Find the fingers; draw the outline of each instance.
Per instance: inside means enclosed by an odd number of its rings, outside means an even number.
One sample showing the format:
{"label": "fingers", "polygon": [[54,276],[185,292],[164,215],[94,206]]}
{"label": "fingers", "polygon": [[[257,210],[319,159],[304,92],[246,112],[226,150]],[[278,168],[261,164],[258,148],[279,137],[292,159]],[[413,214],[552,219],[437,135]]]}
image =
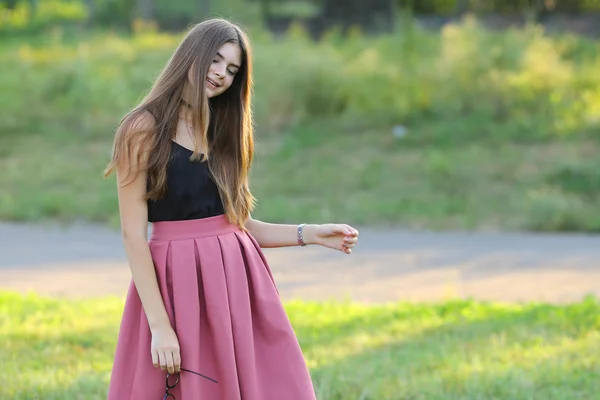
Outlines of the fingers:
{"label": "fingers", "polygon": [[169,352],[167,352],[166,355],[167,366],[167,370],[170,374],[174,374],[175,372],[174,360],[173,353]]}
{"label": "fingers", "polygon": [[349,236],[356,236],[358,235],[358,231],[350,226],[346,224],[337,224],[334,229],[335,233],[340,233]]}
{"label": "fingers", "polygon": [[162,371],[167,371],[171,374],[174,374],[180,371],[181,358],[180,351],[180,347],[175,333],[171,327],[167,326],[152,332],[152,340],[151,349],[152,362],[155,368],[160,367]]}
{"label": "fingers", "polygon": [[159,356],[157,351],[153,350],[154,351],[151,351],[152,362],[155,368],[158,368],[160,365],[159,360]]}
{"label": "fingers", "polygon": [[166,351],[160,353],[160,367],[162,371],[167,371],[171,374],[174,374],[175,372],[179,372],[180,366],[180,362],[177,362],[177,369],[175,366],[175,357],[173,352]]}
{"label": "fingers", "polygon": [[346,224],[327,224],[323,226],[327,227],[327,233],[322,234],[323,241],[322,243],[324,246],[342,251],[347,254],[351,254],[352,250],[358,241],[359,234],[358,230]]}
{"label": "fingers", "polygon": [[177,372],[177,373],[181,371],[181,356],[179,351],[175,351],[177,352],[174,352],[173,357],[175,372]]}
{"label": "fingers", "polygon": [[347,232],[351,232],[350,233],[346,235],[342,244],[342,251],[343,251],[347,254],[351,254],[352,250],[355,246],[358,240],[358,231],[355,229],[347,225],[343,225]]}
{"label": "fingers", "polygon": [[357,239],[355,238],[345,238],[343,244],[342,244],[344,248],[350,249],[354,248],[357,242]]}
{"label": "fingers", "polygon": [[343,242],[341,248],[341,250],[347,254],[351,254],[353,248],[355,247],[357,239],[356,237],[346,237]]}
{"label": "fingers", "polygon": [[350,236],[357,237],[358,237],[359,233],[356,229],[348,225],[344,224],[342,224],[342,225],[345,230],[345,234]]}
{"label": "fingers", "polygon": [[161,370],[166,371],[167,369],[167,357],[166,352],[162,351],[164,352],[159,352],[159,361]]}
{"label": "fingers", "polygon": [[175,366],[173,354],[172,352],[167,351],[165,352],[161,352],[159,353],[160,365],[161,370],[166,371],[167,371],[171,374],[175,374]]}

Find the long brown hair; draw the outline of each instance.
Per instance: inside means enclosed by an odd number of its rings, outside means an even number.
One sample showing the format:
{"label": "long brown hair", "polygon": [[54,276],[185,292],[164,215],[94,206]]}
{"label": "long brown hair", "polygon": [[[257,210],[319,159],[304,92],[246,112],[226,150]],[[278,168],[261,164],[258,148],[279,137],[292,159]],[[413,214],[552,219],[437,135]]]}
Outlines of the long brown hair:
{"label": "long brown hair", "polygon": [[[121,161],[132,157],[135,147],[139,149],[137,160],[139,165],[143,152],[147,159],[146,168],[149,180],[149,188],[146,199],[157,200],[164,195],[166,188],[166,169],[177,125],[185,82],[191,87],[191,98],[187,99],[193,113],[193,124],[196,135],[192,160],[201,159],[200,151],[204,148],[204,156],[220,193],[228,220],[243,228],[245,222],[256,202],[249,189],[249,172],[254,152],[253,127],[251,108],[252,84],[252,56],[248,38],[238,26],[224,19],[211,19],[198,24],[191,28],[176,50],[144,99],[122,119],[115,136],[112,159],[105,171],[105,176],[109,175]],[[242,54],[242,63],[230,87],[224,93],[207,100],[204,83],[211,63],[221,46],[228,42],[238,44]],[[150,129],[143,129],[139,123],[149,113],[154,119],[154,126]],[[190,68],[192,80],[188,80]]]}

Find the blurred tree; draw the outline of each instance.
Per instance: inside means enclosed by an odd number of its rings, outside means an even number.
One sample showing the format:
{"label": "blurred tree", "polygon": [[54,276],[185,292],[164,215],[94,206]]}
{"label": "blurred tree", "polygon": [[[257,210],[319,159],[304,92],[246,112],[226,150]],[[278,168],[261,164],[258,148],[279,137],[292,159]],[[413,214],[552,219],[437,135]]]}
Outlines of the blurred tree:
{"label": "blurred tree", "polygon": [[4,1],[0,1],[0,4],[4,5],[6,8],[11,10],[14,9],[19,1],[20,0],[2,0]]}
{"label": "blurred tree", "polygon": [[[161,28],[176,31],[183,29],[210,16],[213,11],[214,5],[210,0],[196,0],[192,1],[186,0],[172,0],[168,1],[157,1],[154,5],[155,19]],[[228,1],[220,0],[221,3],[226,3]]]}
{"label": "blurred tree", "polygon": [[199,9],[200,13],[199,18],[204,19],[210,15],[212,11],[212,7],[211,0],[199,0]]}
{"label": "blurred tree", "polygon": [[533,13],[537,14],[542,13],[579,13],[592,10],[600,11],[600,0],[396,0],[396,4],[401,7],[410,9],[416,14],[427,14],[448,15],[452,14],[461,15],[466,12],[483,13],[505,13],[514,14]]}
{"label": "blurred tree", "polygon": [[259,0],[261,16],[263,21],[267,21],[272,15],[272,0]]}
{"label": "blurred tree", "polygon": [[457,15],[462,15],[466,13],[468,11],[469,7],[469,0],[457,0],[455,4],[454,10],[454,14]]}
{"label": "blurred tree", "polygon": [[397,0],[397,3],[400,8],[410,10],[416,14],[425,14],[448,15],[455,13],[458,7],[467,9],[471,0]]}
{"label": "blurred tree", "polygon": [[89,23],[95,20],[95,13],[94,0],[85,0],[85,4],[87,11],[88,18],[87,21]]}
{"label": "blurred tree", "polygon": [[142,19],[146,21],[150,21],[154,19],[154,7],[153,0],[137,0],[137,5],[136,3],[138,16]]}
{"label": "blurred tree", "polygon": [[[2,0],[0,3],[2,5],[8,9],[11,10],[15,9],[16,5],[21,1],[18,0]],[[30,5],[33,11],[37,8],[39,0],[27,0],[27,1]]]}
{"label": "blurred tree", "polygon": [[124,28],[129,28],[131,25],[131,20],[136,14],[139,0],[86,0],[86,4],[88,4],[88,12],[92,7],[93,17],[92,23],[96,25]]}
{"label": "blurred tree", "polygon": [[372,0],[368,1],[358,0],[323,0],[323,11],[322,16],[323,20],[326,25],[338,25],[344,28],[354,26],[358,26],[367,31],[373,31],[390,30],[393,28],[395,15],[394,10],[394,0]]}
{"label": "blurred tree", "polygon": [[598,6],[598,1],[572,0],[544,0],[546,7],[557,13],[581,13],[584,9],[585,3],[591,4],[596,3],[596,10]]}

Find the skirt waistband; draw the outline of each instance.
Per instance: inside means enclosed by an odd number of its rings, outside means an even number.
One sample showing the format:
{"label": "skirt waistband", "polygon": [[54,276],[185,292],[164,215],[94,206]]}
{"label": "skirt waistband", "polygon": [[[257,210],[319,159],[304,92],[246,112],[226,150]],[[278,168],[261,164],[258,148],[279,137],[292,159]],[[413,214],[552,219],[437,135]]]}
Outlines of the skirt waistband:
{"label": "skirt waistband", "polygon": [[179,240],[217,236],[241,230],[236,224],[230,223],[225,214],[221,215],[193,220],[171,221],[162,221],[152,223],[151,235],[149,240]]}

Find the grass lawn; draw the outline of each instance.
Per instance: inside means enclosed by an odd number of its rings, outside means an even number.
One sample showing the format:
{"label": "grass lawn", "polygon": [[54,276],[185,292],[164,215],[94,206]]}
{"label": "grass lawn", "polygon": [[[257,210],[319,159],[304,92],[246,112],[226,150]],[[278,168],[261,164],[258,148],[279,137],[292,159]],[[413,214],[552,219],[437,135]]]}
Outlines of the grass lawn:
{"label": "grass lawn", "polygon": [[[579,303],[561,306],[542,304],[509,305],[464,301],[430,304],[365,305],[346,303],[317,303],[289,302],[286,307],[305,353],[320,400],[386,400],[416,399],[439,400],[465,399],[526,400],[593,400],[600,391],[600,301],[589,298]],[[0,366],[0,398],[25,400],[34,399],[54,400],[105,399],[120,315],[123,304],[121,299],[109,298],[69,301],[0,292]]]}
{"label": "grass lawn", "polygon": [[[346,221],[352,224],[391,225],[413,228],[445,229],[572,230],[595,231],[600,227],[600,218],[593,200],[600,185],[597,164],[600,145],[597,141],[569,141],[554,143],[488,145],[475,143],[461,147],[417,147],[393,138],[389,132],[373,131],[345,134],[323,130],[308,130],[297,136],[268,136],[260,138],[252,176],[252,187],[259,201],[254,217],[276,222],[311,221],[315,222]],[[67,221],[82,218],[93,221],[118,223],[117,202],[114,176],[106,180],[100,175],[109,157],[110,137],[93,140],[66,135],[31,135],[2,141],[0,164],[0,187],[5,188],[0,195],[0,219],[35,221],[50,218]]]}

